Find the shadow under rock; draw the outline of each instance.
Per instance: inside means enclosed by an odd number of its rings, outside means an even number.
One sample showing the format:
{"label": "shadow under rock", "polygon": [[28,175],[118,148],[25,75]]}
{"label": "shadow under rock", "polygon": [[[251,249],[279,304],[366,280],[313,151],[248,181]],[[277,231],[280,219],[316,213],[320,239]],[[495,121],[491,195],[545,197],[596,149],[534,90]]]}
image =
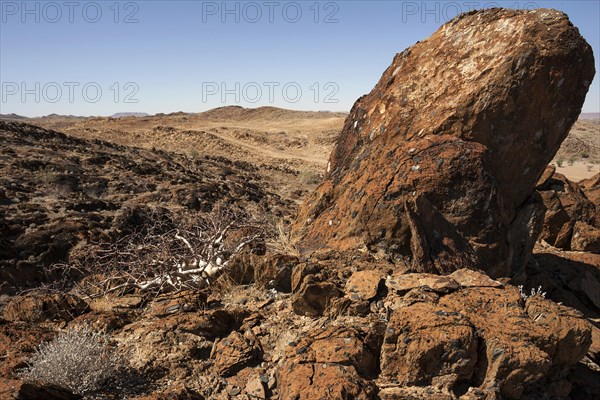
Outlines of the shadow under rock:
{"label": "shadow under rock", "polygon": [[600,354],[597,350],[600,346],[597,342],[600,330],[600,255],[585,253],[564,252],[559,254],[553,253],[542,253],[534,254],[533,260],[527,266],[527,278],[523,288],[526,294],[533,288],[541,287],[541,291],[546,293],[547,298],[578,310],[593,325],[592,346],[584,359],[574,366],[568,378],[572,385],[572,389],[569,398],[573,400],[600,399]]}

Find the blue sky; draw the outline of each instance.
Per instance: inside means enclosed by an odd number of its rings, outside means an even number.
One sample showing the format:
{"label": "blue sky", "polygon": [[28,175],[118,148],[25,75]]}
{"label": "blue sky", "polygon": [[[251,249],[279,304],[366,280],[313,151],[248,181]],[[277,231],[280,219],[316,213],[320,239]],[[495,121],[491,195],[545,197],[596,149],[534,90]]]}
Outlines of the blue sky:
{"label": "blue sky", "polygon": [[[459,11],[500,5],[513,8],[550,7],[565,11],[593,48],[596,59],[596,70],[600,72],[600,2],[596,0],[582,1],[389,1],[179,1],[0,1],[0,79],[1,85],[0,112],[36,116],[53,113],[80,115],[110,115],[117,112],[197,112],[220,106],[235,104],[250,107],[269,105],[292,109],[348,111],[358,97],[370,91],[396,53],[427,37]],[[600,112],[600,86],[596,75],[584,107],[584,112]]]}

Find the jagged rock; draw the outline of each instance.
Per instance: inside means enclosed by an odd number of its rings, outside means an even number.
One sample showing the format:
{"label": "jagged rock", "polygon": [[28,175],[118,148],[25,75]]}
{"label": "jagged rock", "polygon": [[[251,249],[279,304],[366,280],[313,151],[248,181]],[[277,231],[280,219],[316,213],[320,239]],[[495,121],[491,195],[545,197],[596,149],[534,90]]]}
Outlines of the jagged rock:
{"label": "jagged rock", "polygon": [[217,373],[223,376],[228,376],[233,375],[238,371],[256,361],[260,359],[261,350],[255,338],[248,338],[235,330],[225,338],[215,343],[212,354],[214,360],[213,367]]}
{"label": "jagged rock", "polygon": [[592,343],[591,330],[590,324],[584,320],[583,316],[580,312],[558,304],[541,296],[532,296],[527,299],[525,310],[532,321],[550,334],[552,340],[548,342],[549,347],[542,347],[552,358],[553,365],[562,367],[573,365],[583,358],[586,354]]}
{"label": "jagged rock", "polygon": [[587,223],[582,221],[578,221],[574,224],[570,248],[574,251],[580,251],[596,253],[600,253],[600,229],[590,225]]}
{"label": "jagged rock", "polygon": [[381,272],[370,270],[366,270],[364,271],[358,271],[353,273],[346,283],[345,292],[352,300],[369,300],[373,298],[377,295],[380,284],[382,280]]}
{"label": "jagged rock", "polygon": [[561,174],[555,173],[544,180],[540,179],[537,188],[540,193],[546,208],[542,231],[539,238],[560,249],[598,252],[600,232],[597,225],[597,212],[596,205],[587,198],[586,194],[578,184],[571,181]]}
{"label": "jagged rock", "polygon": [[600,207],[600,172],[590,178],[579,182],[580,187],[583,189],[586,196],[595,206],[597,210],[597,216],[596,223],[600,225],[600,216],[598,208]]}
{"label": "jagged rock", "polygon": [[113,336],[127,353],[129,364],[135,368],[171,368],[173,374],[189,374],[195,368],[206,368],[205,364],[214,347],[213,340],[228,336],[233,331],[239,328],[247,313],[237,309],[224,310],[218,309],[198,312],[178,313],[159,318],[152,316],[139,320],[127,325]]}
{"label": "jagged rock", "polygon": [[326,397],[330,399],[351,400],[349,399],[362,400],[373,399],[375,386],[364,377],[372,377],[376,369],[376,360],[366,342],[366,334],[353,328],[333,326],[322,331],[312,332],[306,337],[286,349],[286,358],[283,364],[278,368],[277,377],[280,398],[285,399],[310,400]]}
{"label": "jagged rock", "polygon": [[431,304],[418,302],[408,307],[400,308],[394,311],[387,327],[381,358],[381,371],[384,379],[396,382],[404,386],[438,386],[452,388],[456,383],[469,381],[474,373],[477,360],[477,336],[474,328],[464,316],[453,310]]}
{"label": "jagged rock", "polygon": [[304,280],[298,291],[294,293],[292,300],[292,305],[293,309],[296,314],[314,317],[322,316],[333,300],[341,295],[341,292],[335,284],[328,282],[323,282],[315,281],[314,276],[310,275]]}
{"label": "jagged rock", "polygon": [[244,391],[252,398],[259,399],[266,399],[266,394],[264,385],[260,378],[261,377],[256,376],[250,379],[249,379]]}
{"label": "jagged rock", "polygon": [[501,287],[504,285],[502,283],[492,279],[487,275],[481,272],[465,269],[461,269],[456,271],[449,275],[449,277],[458,283],[462,288],[471,287]]}
{"label": "jagged rock", "polygon": [[197,311],[206,305],[207,296],[206,293],[191,291],[184,291],[173,294],[163,294],[152,301],[148,306],[146,312],[150,315],[161,317],[177,313]]}
{"label": "jagged rock", "polygon": [[[336,364],[300,364],[286,363],[281,367],[279,378],[278,377],[280,398],[285,399],[310,400],[323,398],[327,399],[352,400],[374,400],[374,385],[359,376],[353,367]],[[325,392],[327,397],[323,397]]]}
{"label": "jagged rock", "polygon": [[87,327],[99,331],[110,333],[120,329],[134,321],[134,317],[131,313],[123,312],[97,312],[91,311],[77,317],[68,323],[70,326]]}
{"label": "jagged rock", "polygon": [[539,178],[561,144],[578,115],[595,72],[591,48],[563,13],[550,9],[524,10],[490,9],[463,14],[444,25],[430,37],[397,55],[374,89],[354,104],[330,158],[325,180],[303,205],[292,229],[299,249],[305,252],[325,247],[338,249],[365,248],[409,260],[414,272],[448,273],[461,268],[482,269],[494,277],[511,275],[525,265],[538,232],[540,203],[530,196]]}
{"label": "jagged rock", "polygon": [[287,293],[291,292],[292,269],[299,263],[297,257],[281,254],[269,254],[265,256],[260,256],[253,254],[245,254],[238,260],[234,260],[228,269],[228,274],[236,283],[247,284],[252,281],[262,288],[269,289],[274,289],[280,292]]}
{"label": "jagged rock", "polygon": [[69,321],[88,310],[87,303],[78,297],[73,295],[58,293],[56,294],[43,294],[39,295],[33,294],[20,297],[16,297],[7,304],[3,311],[3,318],[9,321],[38,322],[49,321]]}
{"label": "jagged rock", "polygon": [[381,400],[454,400],[451,395],[442,393],[431,387],[386,387],[379,391],[378,396]]}
{"label": "jagged rock", "polygon": [[27,382],[20,386],[19,392],[17,396],[17,400],[37,400],[41,399],[48,400],[76,400],[84,398],[80,395],[77,395],[65,389],[48,385],[45,385]]}
{"label": "jagged rock", "polygon": [[538,181],[536,188],[538,189],[542,187],[547,181],[552,178],[556,171],[556,167],[552,164],[547,166]]}
{"label": "jagged rock", "polygon": [[[499,393],[501,397],[510,399],[521,398],[523,394],[539,391],[539,387],[551,382],[556,383],[555,390],[562,390],[561,382],[566,384],[561,378],[572,364],[582,357],[587,351],[591,343],[591,332],[589,324],[572,310],[554,304],[548,300],[530,298],[528,304],[532,304],[531,309],[524,309],[519,291],[513,287],[507,286],[503,288],[470,288],[448,294],[439,300],[439,305],[458,312],[467,317],[471,324],[476,328],[482,344],[477,358],[487,360],[485,367],[477,372],[476,381],[480,382],[481,389]],[[537,311],[543,309],[547,312],[546,316],[540,315]],[[552,393],[551,397],[562,397],[562,393]],[[533,304],[542,306],[534,311]],[[551,388],[544,388],[549,393]],[[571,354],[573,359],[566,355]]]}
{"label": "jagged rock", "polygon": [[314,275],[319,273],[320,269],[317,265],[310,263],[302,263],[298,264],[293,268],[291,278],[291,288],[293,292],[297,292],[307,276]]}
{"label": "jagged rock", "polygon": [[122,312],[139,308],[144,303],[145,297],[142,295],[135,295],[115,296],[107,295],[90,299],[88,303],[90,310],[98,312]]}
{"label": "jagged rock", "polygon": [[386,280],[386,286],[391,289],[402,292],[417,288],[425,288],[432,291],[443,293],[447,293],[458,289],[459,287],[458,283],[450,277],[431,274],[417,273],[410,273],[393,276],[389,276]]}
{"label": "jagged rock", "polygon": [[148,396],[144,396],[136,399],[141,400],[205,400],[205,397],[188,388],[168,388],[163,391],[159,391]]}
{"label": "jagged rock", "polygon": [[331,280],[331,270],[320,265],[312,263],[300,263],[293,268],[291,278],[291,285],[293,294],[292,299],[292,308],[295,314],[313,317],[318,317],[323,315],[325,311],[329,309],[335,299],[342,295],[342,291],[335,282]]}

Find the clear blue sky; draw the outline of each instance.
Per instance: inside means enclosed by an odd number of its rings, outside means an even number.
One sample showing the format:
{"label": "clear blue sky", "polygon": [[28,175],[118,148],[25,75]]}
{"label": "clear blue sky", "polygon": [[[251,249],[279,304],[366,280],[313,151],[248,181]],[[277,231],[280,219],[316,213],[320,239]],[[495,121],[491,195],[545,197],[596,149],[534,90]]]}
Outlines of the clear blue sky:
{"label": "clear blue sky", "polygon": [[[53,113],[80,115],[108,115],[118,112],[197,112],[220,106],[235,104],[250,107],[269,105],[293,109],[347,111],[358,97],[370,91],[395,54],[428,36],[459,11],[498,5],[514,8],[550,7],[565,11],[594,49],[597,70],[600,74],[600,4],[599,0],[581,1],[321,1],[266,1],[244,2],[202,1],[33,1],[25,2],[0,0],[0,81],[2,85],[0,112],[36,116]],[[584,107],[584,112],[600,112],[600,86],[596,75]]]}

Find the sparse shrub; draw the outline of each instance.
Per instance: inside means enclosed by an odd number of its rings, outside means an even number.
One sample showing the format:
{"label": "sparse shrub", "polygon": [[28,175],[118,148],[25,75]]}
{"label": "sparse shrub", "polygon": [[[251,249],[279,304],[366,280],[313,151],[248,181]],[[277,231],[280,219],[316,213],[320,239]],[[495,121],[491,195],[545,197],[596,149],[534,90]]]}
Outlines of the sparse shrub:
{"label": "sparse shrub", "polygon": [[582,152],[580,155],[580,157],[584,159],[588,159],[589,157],[589,153],[587,152]]}
{"label": "sparse shrub", "polygon": [[67,389],[76,394],[84,394],[98,390],[111,378],[124,368],[125,361],[110,344],[110,337],[103,332],[93,331],[86,327],[82,327],[60,332],[53,341],[40,344],[31,358],[27,360],[28,367],[19,373],[20,377],[26,380],[48,385],[52,385]]}
{"label": "sparse shrub", "polygon": [[570,157],[568,161],[569,165],[572,166],[573,166],[576,160],[574,157]]}
{"label": "sparse shrub", "polygon": [[300,175],[301,179],[304,184],[314,185],[320,183],[322,178],[320,174],[318,172],[311,170],[303,170]]}
{"label": "sparse shrub", "polygon": [[37,170],[35,172],[38,182],[45,184],[50,184],[58,182],[59,178],[59,176],[51,167],[47,166],[46,167],[40,168]]}
{"label": "sparse shrub", "polygon": [[199,157],[199,153],[196,149],[192,149],[190,152],[190,157],[195,159]]}
{"label": "sparse shrub", "polygon": [[563,159],[565,158],[560,157],[556,159],[557,168],[558,167],[562,167],[565,160]]}
{"label": "sparse shrub", "polygon": [[276,223],[276,231],[277,229],[275,240],[273,240],[272,246],[280,252],[284,254],[288,254],[298,256],[299,252],[295,246],[292,240],[290,233],[290,229],[282,219]]}
{"label": "sparse shrub", "polygon": [[590,172],[592,171],[594,165],[592,164],[588,164],[587,167],[587,171]]}

